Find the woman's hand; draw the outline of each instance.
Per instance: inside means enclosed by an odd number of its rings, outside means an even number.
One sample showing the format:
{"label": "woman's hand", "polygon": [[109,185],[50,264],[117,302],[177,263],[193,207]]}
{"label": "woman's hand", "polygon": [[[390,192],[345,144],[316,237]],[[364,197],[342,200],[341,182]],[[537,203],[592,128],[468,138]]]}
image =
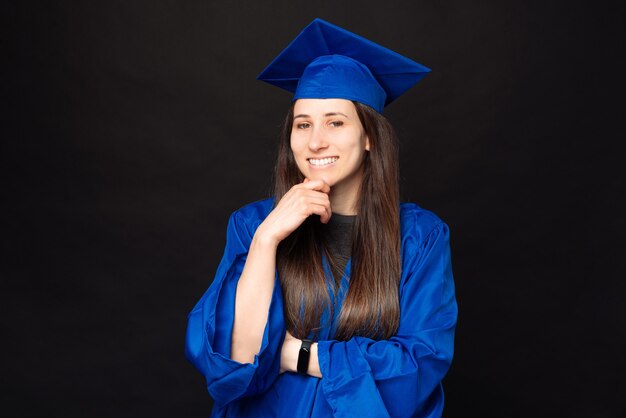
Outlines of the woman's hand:
{"label": "woman's hand", "polygon": [[332,215],[329,197],[330,190],[330,186],[322,180],[311,180],[305,179],[303,183],[295,185],[283,196],[278,204],[266,218],[258,228],[256,234],[264,240],[277,246],[281,241],[287,237],[305,221],[311,215],[319,215],[322,223],[327,223]]}

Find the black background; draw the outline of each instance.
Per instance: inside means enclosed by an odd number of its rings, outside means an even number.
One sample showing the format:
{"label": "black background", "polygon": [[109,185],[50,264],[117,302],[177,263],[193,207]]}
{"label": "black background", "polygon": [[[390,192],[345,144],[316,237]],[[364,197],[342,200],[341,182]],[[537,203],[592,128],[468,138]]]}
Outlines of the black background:
{"label": "black background", "polygon": [[313,17],[320,17],[391,48],[434,69],[429,76],[384,111],[401,136],[402,197],[434,211],[451,226],[454,270],[460,311],[454,363],[445,381],[447,417],[626,417],[626,343],[624,158],[618,148],[623,138],[623,5],[596,2],[330,1],[303,2],[287,1],[117,1],[99,2],[47,2],[4,5],[3,65],[10,73],[3,80],[2,169],[3,175],[2,330],[1,410],[3,416],[96,417],[208,417],[211,403],[201,376],[183,357],[186,314],[209,284],[222,252],[228,214],[246,203],[268,196],[278,129],[291,95],[254,78]]}

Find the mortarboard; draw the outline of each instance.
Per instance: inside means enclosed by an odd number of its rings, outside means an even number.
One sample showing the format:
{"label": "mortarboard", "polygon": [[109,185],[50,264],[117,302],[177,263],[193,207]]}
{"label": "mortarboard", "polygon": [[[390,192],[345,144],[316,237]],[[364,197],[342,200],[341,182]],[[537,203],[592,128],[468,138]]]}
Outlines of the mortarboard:
{"label": "mortarboard", "polygon": [[388,104],[404,93],[426,75],[430,69],[395,52],[337,26],[320,19],[314,19],[256,78],[295,93],[293,99],[306,98],[341,98],[356,101],[370,106],[379,112]]}

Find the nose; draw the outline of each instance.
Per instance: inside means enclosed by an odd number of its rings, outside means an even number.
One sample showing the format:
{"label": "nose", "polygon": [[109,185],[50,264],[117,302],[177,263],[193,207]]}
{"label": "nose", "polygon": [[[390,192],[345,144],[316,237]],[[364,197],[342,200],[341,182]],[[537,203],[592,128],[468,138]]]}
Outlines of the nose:
{"label": "nose", "polygon": [[308,143],[308,148],[312,151],[316,152],[320,150],[328,147],[328,145],[325,134],[320,127],[314,127],[311,132]]}

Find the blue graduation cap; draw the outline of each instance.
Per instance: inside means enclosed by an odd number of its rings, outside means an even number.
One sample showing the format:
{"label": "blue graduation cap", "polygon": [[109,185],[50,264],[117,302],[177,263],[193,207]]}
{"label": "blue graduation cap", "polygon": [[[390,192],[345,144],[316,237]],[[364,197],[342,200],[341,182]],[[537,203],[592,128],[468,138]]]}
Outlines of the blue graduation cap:
{"label": "blue graduation cap", "polygon": [[356,101],[370,106],[379,112],[387,105],[401,95],[424,77],[430,69],[393,51],[383,47],[360,36],[318,18],[308,25],[256,78],[295,93],[293,99],[308,98],[340,98]]}

